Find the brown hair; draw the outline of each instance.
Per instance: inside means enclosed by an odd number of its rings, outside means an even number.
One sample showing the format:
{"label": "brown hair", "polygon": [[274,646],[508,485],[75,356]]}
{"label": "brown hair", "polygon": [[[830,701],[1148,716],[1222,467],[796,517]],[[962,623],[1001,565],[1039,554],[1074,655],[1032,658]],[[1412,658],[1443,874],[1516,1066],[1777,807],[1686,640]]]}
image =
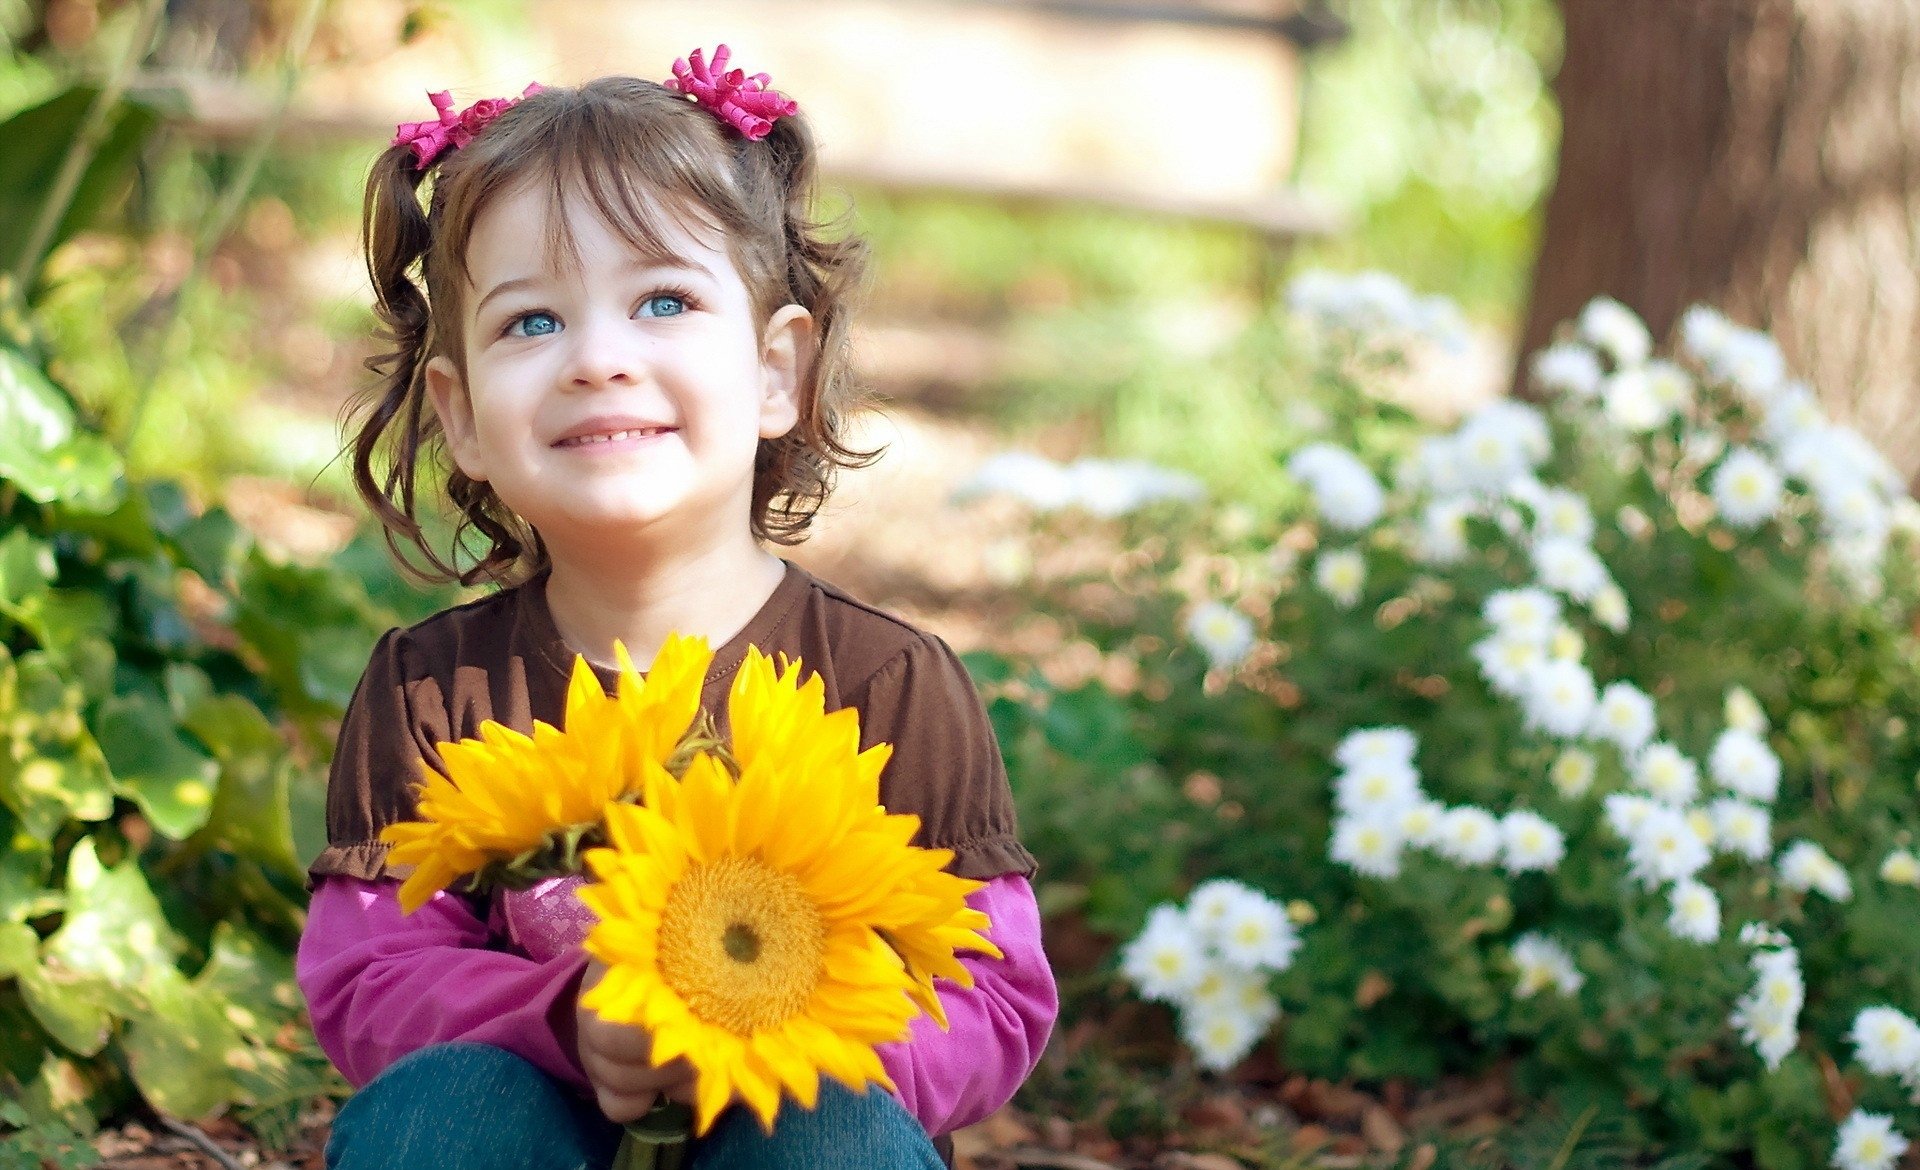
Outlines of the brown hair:
{"label": "brown hair", "polygon": [[[463,148],[448,151],[423,173],[408,146],[391,147],[374,163],[363,206],[363,238],[382,334],[395,348],[367,361],[380,380],[349,407],[363,416],[352,441],[355,487],[382,523],[386,542],[404,571],[426,582],[515,584],[536,574],[550,563],[543,540],[484,483],[466,477],[449,456],[437,416],[427,403],[423,372],[430,357],[445,354],[464,368],[462,301],[468,279],[465,250],[474,222],[493,199],[529,181],[545,181],[556,207],[563,189],[579,189],[608,224],[646,254],[664,252],[656,207],[663,205],[722,233],[762,324],[784,304],[798,304],[812,313],[814,347],[801,388],[798,422],[790,433],[758,444],[750,523],[756,538],[789,545],[801,541],[842,467],[864,466],[879,454],[854,450],[844,443],[848,418],[861,399],[851,372],[848,317],[867,265],[865,241],[812,218],[816,157],[810,134],[800,116],[779,117],[765,139],[749,141],[691,100],[649,80],[607,76],[574,88],[545,89],[519,101]],[[431,458],[459,518],[451,540],[457,551],[475,529],[491,547],[464,572],[435,553],[417,518],[416,478],[424,452]],[[549,244],[574,249],[563,216],[549,223]],[[416,568],[399,545],[403,539],[425,554],[430,568]],[[418,188],[431,176],[431,192],[423,210]],[[374,471],[376,451],[388,456],[384,476]]]}

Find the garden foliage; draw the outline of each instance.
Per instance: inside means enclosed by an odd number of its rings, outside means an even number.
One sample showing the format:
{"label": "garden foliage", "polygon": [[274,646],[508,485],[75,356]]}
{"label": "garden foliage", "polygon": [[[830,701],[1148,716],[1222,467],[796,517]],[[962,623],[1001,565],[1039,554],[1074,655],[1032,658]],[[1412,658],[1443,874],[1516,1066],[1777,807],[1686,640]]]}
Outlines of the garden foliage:
{"label": "garden foliage", "polygon": [[[1070,631],[1069,652],[1042,661],[982,656],[1028,839],[1043,862],[1042,905],[1128,942],[1112,959],[1126,985],[1065,973],[1075,1007],[1112,1009],[1122,986],[1170,1003],[1202,1067],[1228,1067],[1267,1029],[1287,1066],[1330,1078],[1433,1080],[1506,1063],[1522,1092],[1623,1118],[1627,1143],[1801,1167],[1889,1165],[1920,1120],[1909,1094],[1920,1085],[1920,976],[1910,961],[1919,926],[1920,654],[1916,654],[1915,508],[1900,480],[1862,437],[1829,423],[1767,337],[1696,310],[1669,360],[1628,311],[1601,300],[1534,367],[1544,406],[1498,400],[1440,432],[1410,422],[1358,431],[1332,415],[1331,438],[1296,452],[1287,465],[1303,496],[1298,514],[1263,523],[1229,502],[1210,509],[1163,502],[1120,522],[1120,553],[1049,573],[1092,527],[1083,510],[1039,516],[1028,605]],[[1325,359],[1316,384],[1342,395],[1383,381],[1433,314],[1389,281],[1314,280],[1296,289],[1297,317]],[[1217,995],[1222,972],[1242,981],[1253,964],[1221,962],[1220,881],[1290,910],[1258,930],[1300,937],[1298,954],[1256,994]],[[1230,1029],[1217,1016],[1250,1012],[1260,1026]]]}
{"label": "garden foliage", "polygon": [[[198,509],[179,483],[130,481],[121,455],[52,374],[63,362],[34,327],[34,301],[0,277],[0,710],[0,1099],[0,1161],[52,1157],[101,1118],[137,1103],[188,1119],[235,1107],[261,1127],[285,1126],[303,1104],[339,1083],[306,1032],[290,959],[305,909],[304,860],[316,851],[332,724],[351,695],[372,640],[401,615],[382,602],[401,597],[380,549],[362,540],[327,567],[303,567],[271,557],[221,508]],[[45,191],[65,152],[40,146],[69,139],[91,96],[78,90],[14,117],[4,133],[24,148],[0,161],[0,194]],[[83,228],[125,173],[150,117],[137,111],[118,118],[62,223],[60,238]],[[415,595],[407,610],[439,600]]]}

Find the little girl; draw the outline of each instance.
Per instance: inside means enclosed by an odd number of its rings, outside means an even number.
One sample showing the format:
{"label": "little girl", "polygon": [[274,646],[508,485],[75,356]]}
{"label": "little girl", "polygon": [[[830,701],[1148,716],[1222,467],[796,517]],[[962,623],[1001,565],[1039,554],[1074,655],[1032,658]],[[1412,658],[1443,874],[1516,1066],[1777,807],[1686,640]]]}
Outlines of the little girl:
{"label": "little girl", "polygon": [[[692,1152],[694,1167],[939,1166],[936,1137],[990,1115],[1034,1068],[1058,1006],[1001,756],[966,670],[945,642],[852,597],[767,550],[802,539],[838,468],[870,458],[849,448],[848,301],[865,263],[860,241],[828,237],[811,217],[815,150],[791,101],[725,66],[724,46],[709,65],[695,52],[666,84],[617,76],[454,111],[441,94],[437,120],[404,126],[369,178],[364,217],[369,270],[395,350],[373,364],[384,377],[354,443],[356,484],[388,531],[426,554],[429,578],[502,587],[379,640],[342,723],[328,793],[328,846],[310,868],[313,898],[296,968],[321,1046],[359,1091],[340,1111],[326,1153],[328,1167],[567,1169],[607,1165],[624,1122],[692,1089],[685,1062],[651,1067],[646,1033],[579,1009],[578,994],[601,974],[578,945],[589,924],[570,880],[485,900],[445,892],[403,917],[380,830],[413,814],[422,765],[445,771],[434,745],[477,735],[487,719],[530,733],[535,720],[560,725],[571,662],[583,654],[612,694],[616,639],[643,671],[672,631],[703,635],[716,647],[703,705],[724,720],[727,689],[750,644],[796,658],[824,680],[828,708],[859,708],[863,741],[894,744],[881,795],[891,810],[920,816],[919,845],[953,850],[953,871],[986,882],[972,897],[1004,959],[964,956],[976,986],[941,988],[950,1030],[917,1019],[909,1039],[881,1050],[898,1095],[824,1087],[817,1110],[784,1107],[770,1138],[746,1109],[731,1108]],[[415,518],[417,457],[444,450],[445,489],[485,552],[465,573],[438,557]]]}

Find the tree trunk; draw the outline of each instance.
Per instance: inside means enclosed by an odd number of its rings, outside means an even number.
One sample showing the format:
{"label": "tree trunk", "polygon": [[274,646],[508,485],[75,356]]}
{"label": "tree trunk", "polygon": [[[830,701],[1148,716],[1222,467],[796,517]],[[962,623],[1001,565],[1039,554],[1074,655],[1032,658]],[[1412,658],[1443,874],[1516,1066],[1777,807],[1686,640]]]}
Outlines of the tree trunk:
{"label": "tree trunk", "polygon": [[1593,295],[1610,294],[1640,312],[1657,337],[1666,335],[1689,304],[1710,303],[1739,322],[1773,331],[1796,374],[1812,383],[1832,416],[1860,428],[1910,475],[1920,468],[1920,118],[1920,0],[1562,0],[1566,54],[1555,85],[1564,120],[1558,181],[1549,200],[1522,353],[1531,354]]}

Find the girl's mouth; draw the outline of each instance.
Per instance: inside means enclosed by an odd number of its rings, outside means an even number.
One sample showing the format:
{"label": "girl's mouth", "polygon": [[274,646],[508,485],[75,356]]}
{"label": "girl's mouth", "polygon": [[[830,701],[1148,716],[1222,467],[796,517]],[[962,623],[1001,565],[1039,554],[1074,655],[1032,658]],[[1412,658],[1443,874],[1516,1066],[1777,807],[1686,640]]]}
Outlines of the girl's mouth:
{"label": "girl's mouth", "polygon": [[554,445],[559,448],[594,448],[627,449],[670,433],[672,428],[640,428],[615,432],[603,435],[582,436],[563,440]]}

